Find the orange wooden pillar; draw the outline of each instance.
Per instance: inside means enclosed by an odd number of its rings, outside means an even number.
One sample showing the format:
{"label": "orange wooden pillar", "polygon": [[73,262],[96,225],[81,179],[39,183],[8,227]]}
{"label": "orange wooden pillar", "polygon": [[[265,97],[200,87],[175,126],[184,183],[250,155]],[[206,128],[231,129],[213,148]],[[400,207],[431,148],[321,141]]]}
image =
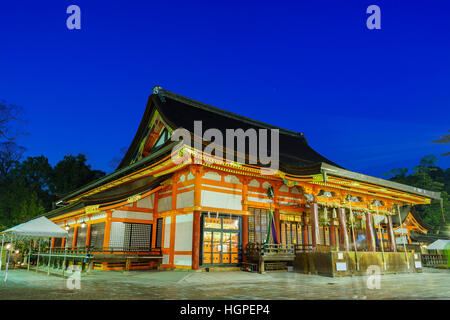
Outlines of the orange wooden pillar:
{"label": "orange wooden pillar", "polygon": [[335,230],[335,224],[334,219],[330,219],[330,229],[329,227],[330,233],[330,244],[332,247],[336,247]]}
{"label": "orange wooden pillar", "polygon": [[[176,219],[176,215],[172,213],[171,217],[170,236],[170,242],[169,246],[170,250],[169,257],[169,263],[170,267],[174,267],[174,259],[175,245]],[[176,210],[177,194],[177,183],[179,176],[178,174],[174,174],[172,177],[172,201],[171,206],[172,210]]]}
{"label": "orange wooden pillar", "polygon": [[345,208],[338,208],[339,226],[340,246],[340,250],[343,251],[348,251],[349,249],[349,243],[347,229],[346,221]]}
{"label": "orange wooden pillar", "polygon": [[[246,259],[245,255],[248,242],[248,221],[249,217],[245,214],[242,218],[242,249],[244,261]],[[248,211],[248,180],[249,179],[245,178],[242,181],[242,210],[244,211]]]}
{"label": "orange wooden pillar", "polygon": [[[67,238],[63,237],[62,240],[61,247],[62,247],[64,248],[66,244]],[[64,230],[66,230],[67,221],[65,219],[64,224]]]}
{"label": "orange wooden pillar", "polygon": [[201,203],[201,179],[203,172],[203,168],[199,165],[193,165],[192,168],[195,176],[194,181],[194,203],[193,222],[192,255],[192,270],[199,270],[200,258],[200,220],[201,211],[200,213]]}
{"label": "orange wooden pillar", "polygon": [[74,228],[74,232],[73,236],[72,247],[73,249],[76,248],[77,239],[78,233],[78,226],[75,225]]}
{"label": "orange wooden pillar", "polygon": [[302,216],[302,229],[303,241],[303,245],[308,245],[309,243],[308,230],[308,226],[306,213],[303,213]]}
{"label": "orange wooden pillar", "polygon": [[55,246],[55,242],[56,238],[54,237],[52,237],[51,248],[54,248]]}
{"label": "orange wooden pillar", "polygon": [[278,243],[281,243],[280,234],[280,215],[279,210],[278,208],[274,210],[274,222],[276,237],[278,241]]}
{"label": "orange wooden pillar", "polygon": [[86,238],[85,247],[88,248],[89,248],[90,244],[91,236],[91,229],[92,225],[91,222],[91,218],[89,215],[89,220],[88,222],[86,234]]}
{"label": "orange wooden pillar", "polygon": [[391,252],[395,252],[397,251],[396,246],[394,234],[393,229],[392,218],[393,217],[389,215],[387,216],[388,222],[388,235],[389,245],[389,249]]}
{"label": "orange wooden pillar", "polygon": [[156,191],[154,195],[153,215],[153,219],[152,234],[152,240],[151,246],[152,248],[156,248],[157,228],[157,220],[159,216],[158,213],[158,199],[159,191]]}
{"label": "orange wooden pillar", "polygon": [[279,203],[278,195],[279,189],[282,185],[282,183],[274,183],[274,226],[276,237],[279,243],[281,243],[280,234],[280,222]]}
{"label": "orange wooden pillar", "polygon": [[112,211],[106,211],[106,215],[105,230],[104,235],[103,246],[104,248],[108,248],[109,247],[110,235],[111,229],[112,215]]}
{"label": "orange wooden pillar", "polygon": [[[106,211],[106,215],[105,228],[103,243],[103,248],[107,248],[109,247],[110,235],[111,229],[112,215],[112,211]],[[103,269],[107,269],[108,267],[108,263],[106,262],[104,262],[102,263]]]}
{"label": "orange wooden pillar", "polygon": [[320,236],[319,231],[320,231],[319,226],[318,208],[318,204],[316,202],[312,202],[310,205],[310,217],[311,225],[312,239],[312,243],[313,247],[317,247],[316,246],[321,244]]}
{"label": "orange wooden pillar", "polygon": [[367,212],[366,215],[366,238],[368,251],[373,252],[375,252],[376,251],[374,234],[373,227],[372,214],[369,212]]}
{"label": "orange wooden pillar", "polygon": [[200,243],[200,211],[195,210],[193,214],[193,234],[192,255],[192,268],[193,270],[197,270],[199,269],[199,265]]}

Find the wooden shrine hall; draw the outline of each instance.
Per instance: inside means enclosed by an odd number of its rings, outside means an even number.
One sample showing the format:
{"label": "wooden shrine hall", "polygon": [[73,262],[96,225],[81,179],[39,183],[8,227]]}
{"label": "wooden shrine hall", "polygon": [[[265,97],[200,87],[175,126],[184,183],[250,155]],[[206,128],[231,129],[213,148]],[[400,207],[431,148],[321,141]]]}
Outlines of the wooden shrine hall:
{"label": "wooden shrine hall", "polygon": [[[378,265],[383,272],[420,271],[420,253],[409,251],[404,245],[395,243],[394,229],[401,226],[412,205],[427,204],[433,199],[439,199],[441,194],[349,171],[327,159],[310,147],[303,133],[283,129],[189,99],[155,86],[134,139],[119,166],[114,172],[65,196],[57,202],[57,208],[44,215],[70,233],[67,239],[52,239],[53,252],[86,252],[95,269],[109,270],[150,268],[208,270],[212,268],[242,268],[262,271],[290,266],[298,272],[315,273],[337,276],[366,271],[369,266]],[[203,144],[198,148],[171,140],[174,130],[185,128],[195,140],[194,121],[202,121],[203,130],[213,128],[225,133],[227,129],[279,129],[279,169],[267,174],[263,165],[220,159],[206,152]],[[195,161],[206,158],[212,161]]]}

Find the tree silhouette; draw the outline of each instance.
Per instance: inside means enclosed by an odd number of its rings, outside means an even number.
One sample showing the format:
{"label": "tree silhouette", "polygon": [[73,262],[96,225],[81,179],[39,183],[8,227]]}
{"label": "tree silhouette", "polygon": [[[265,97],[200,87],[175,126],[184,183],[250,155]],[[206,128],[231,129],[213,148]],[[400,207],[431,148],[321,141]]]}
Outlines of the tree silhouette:
{"label": "tree silhouette", "polygon": [[15,140],[20,134],[16,124],[24,122],[23,121],[22,117],[23,113],[21,108],[15,105],[8,104],[4,101],[0,101],[0,139],[5,139],[9,141]]}
{"label": "tree silhouette", "polygon": [[[450,134],[446,134],[446,135],[441,136],[441,138],[437,140],[432,141],[432,143],[439,143],[443,144],[450,143]],[[445,153],[441,155],[443,156],[449,156],[450,154],[450,152]],[[450,130],[449,131],[450,133]]]}

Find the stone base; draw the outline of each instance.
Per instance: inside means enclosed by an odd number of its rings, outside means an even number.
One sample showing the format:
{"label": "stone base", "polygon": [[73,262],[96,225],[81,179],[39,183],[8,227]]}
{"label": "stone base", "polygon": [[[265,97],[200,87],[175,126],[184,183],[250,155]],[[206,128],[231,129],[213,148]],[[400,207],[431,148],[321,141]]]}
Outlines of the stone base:
{"label": "stone base", "polygon": [[355,255],[355,251],[333,251],[331,252],[323,252],[297,253],[293,265],[296,272],[311,274],[316,274],[334,277],[357,275],[365,275],[378,271],[382,274],[391,273],[403,273],[422,272],[421,254],[410,252],[406,254],[403,252],[385,252],[383,257],[383,252],[359,252]]}

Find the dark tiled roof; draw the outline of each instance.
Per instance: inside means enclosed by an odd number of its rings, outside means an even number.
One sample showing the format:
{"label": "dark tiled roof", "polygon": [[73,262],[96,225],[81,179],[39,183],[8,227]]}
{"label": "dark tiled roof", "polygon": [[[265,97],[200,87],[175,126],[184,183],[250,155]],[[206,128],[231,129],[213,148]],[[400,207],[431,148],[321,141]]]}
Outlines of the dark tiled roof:
{"label": "dark tiled roof", "polygon": [[[303,133],[291,131],[261,122],[202,103],[193,100],[162,89],[158,93],[150,96],[148,105],[136,136],[130,148],[119,167],[119,169],[129,164],[131,159],[135,156],[139,144],[143,136],[144,130],[152,114],[152,109],[157,108],[166,122],[173,128],[184,128],[194,134],[194,121],[202,120],[202,126],[203,132],[210,128],[214,128],[220,130],[225,138],[226,129],[241,129],[245,131],[249,129],[279,129],[279,135],[280,168],[290,173],[301,173],[298,169],[314,166],[323,162],[334,166],[341,167],[320,154],[309,146]],[[270,138],[268,138],[268,147],[270,151]],[[247,143],[246,152],[248,153],[249,148]]]}

